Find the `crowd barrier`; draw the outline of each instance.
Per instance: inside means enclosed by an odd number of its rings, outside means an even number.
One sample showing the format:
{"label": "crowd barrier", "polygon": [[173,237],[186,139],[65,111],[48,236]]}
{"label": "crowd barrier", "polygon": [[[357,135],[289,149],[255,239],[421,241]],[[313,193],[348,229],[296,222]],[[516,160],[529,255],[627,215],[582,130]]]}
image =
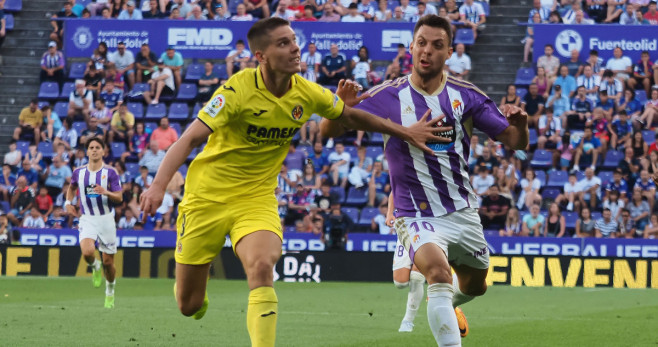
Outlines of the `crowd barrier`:
{"label": "crowd barrier", "polygon": [[533,58],[535,61],[544,54],[544,48],[547,43],[555,47],[555,55],[563,62],[570,59],[572,50],[577,49],[580,53],[580,60],[584,62],[589,56],[590,50],[597,50],[600,58],[602,58],[604,67],[608,59],[613,57],[614,48],[619,46],[623,49],[624,55],[629,57],[635,63],[640,60],[641,51],[649,51],[652,60],[658,59],[657,53],[658,49],[658,26],[646,25],[618,25],[614,24],[600,25],[574,25],[552,24],[538,24],[533,26],[534,32]]}
{"label": "crowd barrier", "polygon": [[[639,259],[571,257],[561,256],[524,256],[496,255],[490,257],[490,267],[487,281],[489,285],[574,287],[658,288],[658,260]],[[350,281],[387,282],[392,280],[391,266],[392,256],[387,252],[334,252],[285,252],[275,267],[274,274],[275,281],[295,282]],[[78,247],[6,246],[0,247],[0,275],[7,276],[37,275],[54,277],[61,276],[89,277],[90,273]],[[141,249],[137,248],[123,248],[115,256],[116,273],[118,277],[161,278],[174,278],[174,250],[162,248]],[[244,279],[245,275],[239,262],[230,248],[224,248],[212,263],[210,277],[224,279]]]}
{"label": "crowd barrier", "polygon": [[[253,22],[154,20],[127,20],[123,21],[95,19],[70,19],[65,22],[64,53],[67,58],[90,57],[100,42],[106,42],[110,52],[115,51],[118,43],[122,41],[136,55],[143,43],[148,43],[152,51],[158,54],[165,51],[171,45],[186,58],[224,59],[240,38],[246,42],[247,33]],[[307,44],[314,42],[321,53],[328,53],[331,44],[337,44],[340,50],[348,59],[357,54],[358,49],[365,45],[369,50],[370,58],[374,60],[392,60],[397,54],[397,46],[401,43],[408,47],[413,35],[414,23],[334,23],[312,22],[292,22],[298,44],[303,52],[307,51]]]}

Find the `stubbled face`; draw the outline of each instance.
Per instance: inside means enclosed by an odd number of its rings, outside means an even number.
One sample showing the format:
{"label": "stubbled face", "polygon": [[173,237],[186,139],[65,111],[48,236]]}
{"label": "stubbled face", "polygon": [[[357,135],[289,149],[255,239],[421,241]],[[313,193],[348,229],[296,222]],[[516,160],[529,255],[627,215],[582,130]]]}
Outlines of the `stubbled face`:
{"label": "stubbled face", "polygon": [[296,42],[296,37],[294,32],[290,26],[280,26],[270,32],[270,44],[261,53],[262,58],[269,69],[292,75],[301,71],[300,62],[300,49]]}
{"label": "stubbled face", "polygon": [[450,38],[445,30],[424,25],[419,28],[415,35],[414,40],[410,45],[410,51],[412,55],[414,72],[424,79],[428,79],[441,74],[444,68],[445,62],[450,56],[453,50],[450,44]]}

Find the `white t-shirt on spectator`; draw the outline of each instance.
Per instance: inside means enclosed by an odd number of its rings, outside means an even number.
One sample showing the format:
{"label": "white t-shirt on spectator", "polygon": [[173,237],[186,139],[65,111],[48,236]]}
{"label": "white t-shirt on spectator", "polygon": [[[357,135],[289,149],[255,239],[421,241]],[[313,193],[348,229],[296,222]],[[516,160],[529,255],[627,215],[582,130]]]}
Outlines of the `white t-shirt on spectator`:
{"label": "white t-shirt on spectator", "polygon": [[78,135],[76,130],[72,128],[67,130],[64,126],[58,132],[56,135],[57,138],[59,138],[67,143],[72,147],[70,148],[75,148],[77,145],[78,139]]}
{"label": "white t-shirt on spectator", "polygon": [[471,59],[467,54],[463,53],[461,57],[456,53],[458,52],[453,52],[449,59],[445,63],[451,70],[461,74],[466,70],[471,70]]}
{"label": "white t-shirt on spectator", "polygon": [[358,78],[367,78],[367,75],[370,70],[370,64],[371,60],[365,61],[360,61],[360,59],[358,56],[354,56],[352,59],[356,64],[353,70],[352,71],[352,75],[353,73],[355,79]]}
{"label": "white t-shirt on spectator", "polygon": [[380,234],[385,235],[391,234],[391,227],[389,227],[386,223],[386,218],[383,214],[379,214],[373,218],[374,222],[377,223],[379,232]]}
{"label": "white t-shirt on spectator", "polygon": [[118,51],[111,53],[110,52],[109,61],[115,64],[117,69],[120,70],[124,69],[135,62],[134,56],[132,52],[126,49],[123,55],[120,55]]}
{"label": "white t-shirt on spectator", "polygon": [[151,79],[156,78],[163,75],[167,75],[168,76],[164,81],[166,86],[170,88],[172,91],[176,91],[174,80],[173,73],[170,68],[166,67],[160,69],[152,74]]}
{"label": "white t-shirt on spectator", "polygon": [[351,157],[350,153],[349,153],[345,151],[341,154],[336,153],[338,152],[333,152],[329,155],[328,159],[331,164],[344,160],[346,162],[340,166],[339,167],[339,173],[346,175],[348,174],[350,165]]}
{"label": "white t-shirt on spectator", "polygon": [[404,14],[404,18],[406,21],[410,21],[418,12],[418,11],[417,7],[410,5],[409,4],[406,8],[402,8],[402,10]]}
{"label": "white t-shirt on spectator", "polygon": [[561,121],[559,117],[553,117],[550,126],[547,123],[547,117],[546,115],[542,115],[539,119],[537,127],[539,128],[537,129],[547,129],[548,133],[548,136],[553,135],[554,132],[562,129],[561,125]]}
{"label": "white t-shirt on spectator", "polygon": [[365,17],[359,14],[355,15],[357,16],[352,16],[348,14],[349,15],[346,15],[341,18],[341,22],[365,22]]}
{"label": "white t-shirt on spectator", "polygon": [[163,197],[163,201],[161,205],[156,211],[156,212],[161,214],[163,215],[169,212],[169,208],[174,206],[174,203],[173,196],[167,192]]}
{"label": "white t-shirt on spectator", "polygon": [[83,99],[88,100],[89,110],[93,110],[94,101],[93,100],[93,93],[91,90],[85,89],[84,94],[85,95],[79,95],[76,90],[72,91],[69,96],[69,102],[74,102],[77,107],[83,107],[84,103]]}
{"label": "white t-shirt on spectator", "polygon": [[576,193],[581,191],[579,183],[577,181],[576,183],[572,185],[571,183],[567,182],[566,184],[565,182],[563,189],[565,194],[568,193]]}
{"label": "white t-shirt on spectator", "polygon": [[22,226],[25,228],[38,228],[43,229],[45,228],[45,224],[43,218],[38,217],[34,218],[30,215],[29,215],[24,218]]}
{"label": "white t-shirt on spectator", "polygon": [[129,229],[133,228],[137,221],[138,220],[134,217],[130,217],[132,218],[129,220],[124,216],[125,217],[121,217],[120,222],[119,220],[118,227],[120,229]]}
{"label": "white t-shirt on spectator", "polygon": [[482,178],[479,174],[473,177],[473,187],[475,191],[478,195],[482,195],[483,194],[496,182],[494,182],[494,178],[493,176],[489,174],[484,178]]}
{"label": "white t-shirt on spectator", "polygon": [[618,59],[613,57],[608,60],[606,64],[606,69],[615,70],[625,70],[629,67],[633,65],[632,62],[630,58],[626,56],[622,56],[622,57]]}
{"label": "white t-shirt on spectator", "polygon": [[465,3],[459,8],[459,12],[460,16],[464,16],[466,20],[476,23],[480,21],[480,16],[485,16],[485,12],[481,4],[475,2],[470,6]]}
{"label": "white t-shirt on spectator", "polygon": [[578,182],[579,187],[581,192],[582,191],[586,193],[584,193],[584,198],[588,200],[591,198],[589,193],[587,191],[593,187],[593,186],[597,185],[599,186],[596,193],[598,198],[599,196],[600,198],[601,188],[601,181],[599,177],[595,176],[593,176],[591,180],[587,179],[587,177],[584,178]]}

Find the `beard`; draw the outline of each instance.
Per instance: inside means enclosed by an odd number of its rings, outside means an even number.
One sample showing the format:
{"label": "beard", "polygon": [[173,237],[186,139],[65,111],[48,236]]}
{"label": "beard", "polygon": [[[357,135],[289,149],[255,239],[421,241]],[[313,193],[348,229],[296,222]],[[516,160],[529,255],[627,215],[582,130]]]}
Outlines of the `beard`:
{"label": "beard", "polygon": [[435,68],[431,67],[428,69],[422,70],[424,69],[419,68],[417,64],[414,64],[413,69],[416,74],[424,80],[427,80],[440,76],[443,70],[443,66],[440,67],[442,68]]}

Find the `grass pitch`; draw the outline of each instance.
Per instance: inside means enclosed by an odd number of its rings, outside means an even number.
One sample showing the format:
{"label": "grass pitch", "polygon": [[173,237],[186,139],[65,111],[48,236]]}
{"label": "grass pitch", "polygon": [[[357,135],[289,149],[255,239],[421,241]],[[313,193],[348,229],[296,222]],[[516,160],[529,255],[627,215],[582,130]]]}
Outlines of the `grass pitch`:
{"label": "grass pitch", "polygon": [[[200,322],[184,317],[178,312],[172,293],[173,279],[118,279],[116,290],[116,308],[111,310],[103,309],[104,287],[94,289],[89,278],[2,277],[0,281],[0,346],[250,346],[246,326],[247,284],[243,281],[211,280],[209,284],[210,307],[206,315]],[[658,290],[558,288],[521,288],[498,286],[491,287],[485,296],[463,306],[470,323],[471,334],[463,340],[463,346],[656,346],[658,342]],[[426,305],[422,305],[415,322],[414,333],[397,333],[405,308],[408,290],[397,290],[392,283],[334,283],[279,283],[275,285],[279,299],[279,310],[277,346],[435,346],[426,318]]]}

